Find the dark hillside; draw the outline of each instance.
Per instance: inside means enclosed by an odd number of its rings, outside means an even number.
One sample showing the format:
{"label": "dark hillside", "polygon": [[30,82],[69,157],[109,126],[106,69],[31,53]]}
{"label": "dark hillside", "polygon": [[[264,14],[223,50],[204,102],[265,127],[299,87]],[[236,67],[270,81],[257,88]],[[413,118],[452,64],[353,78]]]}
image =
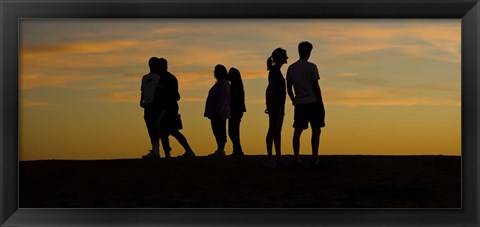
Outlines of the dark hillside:
{"label": "dark hillside", "polygon": [[201,157],[193,158],[178,158],[155,160],[119,160],[67,161],[57,160],[20,162],[19,191],[21,208],[163,208],[461,208],[461,157],[447,156],[322,156],[321,168],[311,168],[308,156],[302,157],[304,161],[300,169],[292,166],[270,169],[261,165],[266,156],[247,156],[238,158],[227,157],[221,158]]}

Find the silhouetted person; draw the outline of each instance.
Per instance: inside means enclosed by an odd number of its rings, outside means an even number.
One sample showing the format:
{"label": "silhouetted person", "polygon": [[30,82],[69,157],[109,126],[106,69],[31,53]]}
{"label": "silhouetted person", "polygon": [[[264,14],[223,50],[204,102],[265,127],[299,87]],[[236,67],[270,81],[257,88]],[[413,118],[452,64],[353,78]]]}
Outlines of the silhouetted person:
{"label": "silhouetted person", "polygon": [[[267,60],[267,69],[269,70],[268,79],[268,85],[266,91],[266,102],[267,108],[265,112],[269,115],[269,126],[266,138],[266,143],[268,158],[264,164],[268,167],[273,168],[279,165],[287,165],[286,161],[281,157],[281,134],[285,112],[286,89],[285,80],[281,71],[281,67],[286,63],[288,59],[286,49],[278,48],[273,51],[271,56]],[[274,143],[276,156],[275,159],[272,154],[272,147]]]}
{"label": "silhouetted person", "polygon": [[160,158],[159,149],[159,136],[158,127],[156,122],[160,113],[161,109],[160,105],[156,102],[155,98],[155,94],[160,77],[158,73],[159,67],[159,59],[155,57],[149,59],[148,63],[150,70],[150,72],[142,77],[141,90],[140,105],[144,110],[144,119],[146,124],[152,147],[150,151],[146,156],[153,158]]}
{"label": "silhouetted person", "polygon": [[227,80],[227,69],[222,65],[216,65],[214,71],[214,77],[216,78],[216,82],[209,91],[206,103],[205,109],[204,116],[210,119],[211,123],[212,130],[216,140],[217,146],[217,150],[208,156],[224,156],[225,154],[224,148],[227,141],[226,128],[226,121],[230,116],[230,92],[229,83]]}
{"label": "silhouetted person", "polygon": [[191,148],[184,135],[179,131],[182,127],[181,118],[180,118],[178,101],[180,100],[180,95],[178,91],[178,82],[175,76],[168,71],[168,64],[166,59],[160,57],[159,62],[159,72],[160,78],[158,88],[156,94],[156,98],[160,104],[161,110],[159,117],[157,120],[159,126],[160,134],[159,134],[166,157],[170,157],[171,149],[168,136],[173,136],[181,144],[185,151],[185,153],[181,156],[195,156],[195,154]]}
{"label": "silhouetted person", "polygon": [[[313,47],[311,43],[307,42],[301,42],[298,46],[299,55],[300,59],[296,62],[289,66],[287,73],[287,86],[288,94],[295,108],[294,113],[294,122],[293,127],[295,128],[293,138],[293,146],[296,163],[300,164],[299,150],[300,148],[300,137],[304,129],[308,128],[309,121],[312,129],[311,145],[312,147],[312,159],[313,165],[318,165],[319,161],[318,154],[320,139],[321,128],[325,126],[325,111],[320,88],[318,81],[320,79],[317,67],[316,65],[308,61]],[[295,92],[291,89],[294,88]]]}
{"label": "silhouetted person", "polygon": [[240,141],[240,123],[243,116],[244,112],[246,112],[245,99],[245,94],[242,80],[240,72],[235,68],[230,68],[227,79],[230,81],[230,93],[231,97],[230,108],[231,117],[228,121],[228,133],[233,145],[233,149],[232,156],[240,156],[244,155]]}

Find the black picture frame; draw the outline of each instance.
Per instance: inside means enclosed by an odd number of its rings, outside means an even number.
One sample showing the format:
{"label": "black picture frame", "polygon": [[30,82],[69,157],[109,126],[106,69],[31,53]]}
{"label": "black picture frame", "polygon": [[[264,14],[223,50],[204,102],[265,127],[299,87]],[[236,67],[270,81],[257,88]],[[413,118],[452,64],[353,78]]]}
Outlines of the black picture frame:
{"label": "black picture frame", "polygon": [[[1,71],[0,84],[0,218],[1,226],[143,226],[149,225],[168,226],[292,226],[440,226],[480,226],[479,171],[480,167],[479,142],[480,123],[479,119],[480,33],[480,0],[315,0],[311,1],[277,0],[203,0],[199,1],[189,0],[145,0],[141,1],[125,0],[0,0],[0,26],[1,40],[0,67]],[[23,18],[355,18],[454,18],[461,19],[462,61],[462,96],[461,122],[462,146],[462,209],[457,209],[18,209],[18,124],[19,120],[18,91],[18,50],[19,20]]]}

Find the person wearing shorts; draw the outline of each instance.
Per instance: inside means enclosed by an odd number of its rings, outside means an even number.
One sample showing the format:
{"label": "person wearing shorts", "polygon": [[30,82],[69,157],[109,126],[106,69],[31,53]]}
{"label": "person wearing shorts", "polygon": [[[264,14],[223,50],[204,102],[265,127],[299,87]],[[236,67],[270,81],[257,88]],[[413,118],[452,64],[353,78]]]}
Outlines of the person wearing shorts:
{"label": "person wearing shorts", "polygon": [[307,129],[309,122],[312,129],[315,128],[321,128],[326,126],[324,121],[325,115],[325,111],[324,106],[322,102],[312,102],[314,103],[301,104],[295,105],[294,116],[294,123],[293,127],[296,128]]}
{"label": "person wearing shorts", "polygon": [[315,166],[319,164],[319,159],[318,155],[320,139],[321,128],[325,126],[325,111],[320,88],[318,81],[320,79],[317,67],[314,63],[308,62],[313,48],[312,44],[308,42],[301,42],[298,46],[298,48],[300,59],[288,67],[286,81],[287,79],[287,92],[295,108],[294,113],[294,125],[293,145],[295,160],[297,165],[301,164],[300,153],[300,137],[303,131],[308,128],[309,122],[312,129],[312,164]]}

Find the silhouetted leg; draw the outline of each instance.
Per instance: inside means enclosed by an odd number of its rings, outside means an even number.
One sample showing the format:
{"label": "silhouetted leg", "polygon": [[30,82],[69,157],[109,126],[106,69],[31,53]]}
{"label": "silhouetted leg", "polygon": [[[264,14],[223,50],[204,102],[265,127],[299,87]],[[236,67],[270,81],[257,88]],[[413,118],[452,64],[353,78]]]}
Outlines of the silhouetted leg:
{"label": "silhouetted leg", "polygon": [[319,146],[320,140],[321,128],[315,128],[313,129],[312,130],[312,136],[311,140],[312,150],[312,154],[313,162],[316,163],[318,162],[318,158]]}
{"label": "silhouetted leg", "polygon": [[284,115],[280,115],[275,123],[276,123],[276,128],[274,133],[274,139],[275,151],[277,158],[280,158],[281,154],[281,131],[282,131]]}
{"label": "silhouetted leg", "polygon": [[270,131],[271,128],[269,128],[269,129],[266,136],[266,142],[267,154],[268,156],[272,156],[273,139],[272,135],[271,137],[271,131],[270,133],[271,129]]}
{"label": "silhouetted leg", "polygon": [[192,151],[188,142],[186,138],[180,131],[177,130],[173,130],[171,134],[181,145],[184,148],[185,152],[190,152]]}
{"label": "silhouetted leg", "polygon": [[243,154],[242,148],[240,142],[240,125],[241,119],[236,117],[234,119],[232,116],[232,118],[228,120],[228,133],[233,145],[233,154]]}
{"label": "silhouetted leg", "polygon": [[276,115],[271,114],[270,116],[269,114],[269,126],[266,137],[266,142],[267,154],[268,156],[272,156],[272,150],[275,132],[277,131],[276,126],[277,128],[277,124],[276,124],[278,116]]}
{"label": "silhouetted leg", "polygon": [[149,136],[151,142],[152,150],[151,148],[152,153],[157,154],[159,153],[159,134],[158,129],[153,119],[153,117],[154,113],[150,111],[146,111],[145,114],[144,118]]}
{"label": "silhouetted leg", "polygon": [[222,120],[218,123],[220,123],[219,128],[219,141],[220,147],[219,145],[220,150],[224,150],[226,142],[227,142],[226,124],[226,120]]}
{"label": "silhouetted leg", "polygon": [[159,141],[158,129],[157,129],[156,125],[149,123],[151,122],[146,121],[146,124],[150,140],[152,144],[154,143],[158,143]]}
{"label": "silhouetted leg", "polygon": [[235,136],[236,124],[235,120],[232,116],[232,118],[228,119],[228,135],[230,139],[231,140],[233,145],[235,146],[236,142],[236,134]]}
{"label": "silhouetted leg", "polygon": [[211,122],[212,131],[213,131],[216,141],[217,145],[217,149],[221,151],[224,151],[225,146],[226,142],[226,120],[218,119],[212,119]]}
{"label": "silhouetted leg", "polygon": [[300,144],[300,137],[303,131],[303,129],[301,128],[295,128],[293,137],[293,141],[292,141],[294,153],[295,159],[298,163],[299,158]]}
{"label": "silhouetted leg", "polygon": [[170,153],[171,149],[168,136],[169,136],[169,134],[167,130],[164,130],[160,129],[160,138],[162,145],[164,151],[167,158],[170,157]]}

